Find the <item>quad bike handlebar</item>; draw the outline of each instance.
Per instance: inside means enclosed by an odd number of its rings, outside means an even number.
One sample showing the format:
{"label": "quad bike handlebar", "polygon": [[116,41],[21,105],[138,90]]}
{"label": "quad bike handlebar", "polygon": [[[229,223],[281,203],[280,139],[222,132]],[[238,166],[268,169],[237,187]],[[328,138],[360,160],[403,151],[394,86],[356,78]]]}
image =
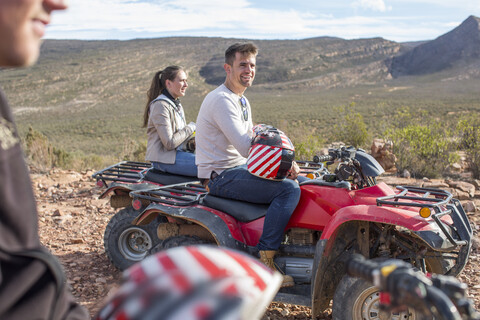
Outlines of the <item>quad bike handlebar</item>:
{"label": "quad bike handlebar", "polygon": [[344,161],[348,161],[354,159],[356,154],[356,149],[353,147],[340,147],[342,148],[334,149],[329,149],[327,155],[314,156],[313,160],[315,163],[331,161],[339,160]]}
{"label": "quad bike handlebar", "polygon": [[347,273],[351,276],[361,278],[370,282],[378,288],[383,293],[381,309],[390,312],[406,306],[413,308],[427,316],[433,316],[440,320],[480,320],[480,314],[474,309],[472,301],[466,297],[467,286],[452,276],[434,275],[428,277],[421,272],[416,270],[409,264],[401,260],[391,259],[381,261],[369,260],[360,255],[354,255],[347,263]]}

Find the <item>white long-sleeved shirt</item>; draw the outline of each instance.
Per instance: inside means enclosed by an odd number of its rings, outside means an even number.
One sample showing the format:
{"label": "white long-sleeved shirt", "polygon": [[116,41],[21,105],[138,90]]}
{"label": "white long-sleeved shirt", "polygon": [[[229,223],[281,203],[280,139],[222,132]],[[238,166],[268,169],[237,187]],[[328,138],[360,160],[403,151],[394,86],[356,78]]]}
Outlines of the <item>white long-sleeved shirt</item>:
{"label": "white long-sleeved shirt", "polygon": [[210,178],[211,172],[214,171],[219,174],[226,169],[245,164],[251,144],[252,134],[252,117],[250,105],[245,97],[248,119],[244,119],[242,108],[240,101],[241,97],[231,91],[223,84],[206,96],[202,104],[197,118],[196,145],[196,163],[198,167],[198,178]]}

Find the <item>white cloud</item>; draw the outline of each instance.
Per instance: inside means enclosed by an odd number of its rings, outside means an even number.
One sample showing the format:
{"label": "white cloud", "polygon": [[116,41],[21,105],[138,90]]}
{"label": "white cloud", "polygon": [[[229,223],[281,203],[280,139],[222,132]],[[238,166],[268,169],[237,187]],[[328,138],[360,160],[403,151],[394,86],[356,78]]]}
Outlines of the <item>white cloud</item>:
{"label": "white cloud", "polygon": [[375,11],[383,12],[387,11],[387,8],[384,1],[382,0],[358,0],[353,3],[353,7],[355,8],[359,7],[363,9],[367,9]]}
{"label": "white cloud", "polygon": [[[467,15],[462,11],[453,16],[453,7],[441,12],[448,17],[444,19],[432,20],[439,17],[438,12],[434,16],[430,9],[434,8],[438,11],[452,1],[448,0],[359,0],[338,0],[334,7],[333,2],[317,2],[313,5],[301,2],[292,4],[288,1],[240,0],[232,2],[220,0],[71,0],[70,7],[65,13],[54,13],[53,23],[47,30],[47,38],[74,39],[126,39],[171,36],[212,36],[259,39],[295,39],[322,36],[334,36],[349,39],[355,38],[380,37],[397,41],[423,40],[435,38],[457,25],[470,14],[479,13],[480,8],[476,11],[469,10]],[[457,0],[456,4],[476,3],[480,1]],[[417,12],[430,12],[422,17]],[[261,5],[254,4],[261,1]],[[461,6],[457,10],[463,10]],[[357,15],[361,12],[363,16]]]}

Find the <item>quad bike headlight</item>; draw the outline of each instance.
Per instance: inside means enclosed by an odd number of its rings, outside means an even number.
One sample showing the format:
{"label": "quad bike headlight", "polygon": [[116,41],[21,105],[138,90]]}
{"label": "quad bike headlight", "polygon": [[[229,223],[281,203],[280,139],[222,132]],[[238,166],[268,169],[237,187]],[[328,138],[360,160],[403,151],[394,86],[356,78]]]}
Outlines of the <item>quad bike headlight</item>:
{"label": "quad bike headlight", "polygon": [[431,216],[431,212],[430,208],[426,207],[422,207],[419,212],[420,216],[425,219],[430,217]]}

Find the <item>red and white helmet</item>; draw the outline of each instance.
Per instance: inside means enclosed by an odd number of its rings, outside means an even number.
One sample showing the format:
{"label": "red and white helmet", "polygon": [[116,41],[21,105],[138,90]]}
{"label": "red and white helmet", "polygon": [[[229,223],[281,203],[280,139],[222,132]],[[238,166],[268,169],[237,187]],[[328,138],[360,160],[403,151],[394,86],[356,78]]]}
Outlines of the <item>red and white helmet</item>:
{"label": "red and white helmet", "polygon": [[282,180],[287,177],[293,161],[295,157],[295,150],[293,145],[289,138],[281,131],[273,127],[264,125],[258,125],[263,126],[254,131],[256,135],[253,140],[252,143],[247,160],[247,167],[249,172],[256,176],[263,178],[275,180]]}
{"label": "red and white helmet", "polygon": [[260,319],[278,290],[282,281],[282,276],[279,272],[271,270],[254,258],[243,253],[234,250],[204,245],[171,248],[153,255],[127,269],[123,275],[123,283],[106,305],[99,312],[94,320],[137,320],[152,319],[179,320],[230,319],[234,320],[253,319]]}

